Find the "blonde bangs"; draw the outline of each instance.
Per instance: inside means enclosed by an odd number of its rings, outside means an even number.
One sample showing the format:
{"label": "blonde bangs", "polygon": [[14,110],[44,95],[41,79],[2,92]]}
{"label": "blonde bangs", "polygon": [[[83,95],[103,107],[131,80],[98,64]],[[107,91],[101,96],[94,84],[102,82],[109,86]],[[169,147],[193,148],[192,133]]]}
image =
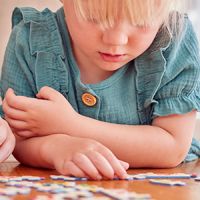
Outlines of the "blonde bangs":
{"label": "blonde bangs", "polygon": [[78,16],[83,18],[85,20],[92,21],[90,22],[98,23],[104,27],[112,27],[117,19],[118,18],[118,14],[120,11],[119,9],[122,1],[120,0],[74,0],[73,3],[74,1],[75,10]]}
{"label": "blonde bangs", "polygon": [[74,4],[75,10],[78,16],[86,20],[102,25],[104,28],[111,27],[115,24],[115,22],[121,19],[128,19],[131,24],[137,26],[151,26],[155,24],[160,20],[162,24],[168,25],[170,13],[174,11],[182,12],[183,10],[184,0],[73,0]]}

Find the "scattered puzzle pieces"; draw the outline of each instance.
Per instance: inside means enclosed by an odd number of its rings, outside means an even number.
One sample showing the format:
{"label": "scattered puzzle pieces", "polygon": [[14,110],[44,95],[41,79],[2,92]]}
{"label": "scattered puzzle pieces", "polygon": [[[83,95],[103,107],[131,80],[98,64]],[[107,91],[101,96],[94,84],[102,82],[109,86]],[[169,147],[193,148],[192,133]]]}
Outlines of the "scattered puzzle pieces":
{"label": "scattered puzzle pieces", "polygon": [[146,173],[140,174],[130,175],[129,173],[128,177],[124,180],[136,180],[153,179],[186,179],[198,177],[197,176],[196,174],[188,174],[182,173],[166,174],[159,174],[153,173],[149,172],[151,173]]}
{"label": "scattered puzzle pieces", "polygon": [[187,184],[185,182],[179,181],[172,181],[168,179],[150,179],[149,182],[155,184],[163,185],[172,186],[184,186]]}
{"label": "scattered puzzle pieces", "polygon": [[39,181],[44,180],[44,177],[32,176],[0,176],[0,183],[4,183],[12,181],[19,181],[17,182],[26,181]]}
{"label": "scattered puzzle pieces", "polygon": [[87,181],[88,179],[87,178],[75,177],[70,176],[56,175],[50,175],[50,177],[52,180],[56,180],[71,181]]}
{"label": "scattered puzzle pieces", "polygon": [[0,193],[1,195],[10,196],[14,196],[18,194],[25,194],[25,195],[30,193],[31,191],[31,189],[29,188],[21,188],[11,187],[7,187],[5,188],[0,188]]}
{"label": "scattered puzzle pieces", "polygon": [[127,192],[126,190],[122,189],[104,189],[100,192],[107,196],[112,198],[113,199],[121,200],[122,199],[127,199],[142,200],[146,200],[151,199],[151,196],[148,194],[140,194],[133,192]]}
{"label": "scattered puzzle pieces", "polygon": [[39,195],[31,200],[63,200],[67,199],[96,200],[120,199],[124,199],[126,200],[131,199],[140,200],[151,199],[151,196],[148,194],[138,194],[134,192],[130,192],[124,189],[107,189],[93,185],[83,184],[76,184],[76,181],[84,180],[82,181],[88,180],[84,178],[71,177],[59,175],[51,175],[50,178],[53,181],[49,183],[39,182],[45,179],[42,177],[25,176],[19,177],[1,177],[1,184],[4,184],[5,188],[0,188],[0,195],[7,197],[11,200],[12,197],[16,195],[28,195],[33,189],[39,192],[45,193],[45,195]]}
{"label": "scattered puzzle pieces", "polygon": [[200,181],[200,176],[199,176],[194,179],[196,181]]}
{"label": "scattered puzzle pieces", "polygon": [[151,173],[147,173],[146,176],[147,179],[161,179],[166,178],[164,179],[168,178],[173,179],[171,178],[176,179],[186,179],[193,178],[197,176],[196,174],[188,174],[182,173],[166,174],[159,174]]}
{"label": "scattered puzzle pieces", "polygon": [[[96,200],[122,199],[126,200],[130,199],[139,200],[147,200],[151,199],[151,194],[139,194],[134,192],[130,192],[124,189],[108,189],[94,185],[82,184],[77,184],[76,181],[87,181],[87,178],[83,178],[67,176],[59,175],[49,175],[50,183],[42,182],[44,179],[44,177],[32,176],[0,176],[0,184],[4,184],[5,188],[0,188],[0,200],[11,200],[16,195],[28,195],[33,189],[40,192],[44,192],[44,195],[39,195],[31,200],[63,200],[67,199]],[[192,178],[196,181],[200,181],[200,177],[195,174],[186,174],[182,173],[166,174],[144,173],[142,174],[136,174],[130,175],[124,180],[143,180],[148,179],[150,183],[155,184],[173,186],[183,186],[187,183],[180,181],[173,181],[169,179],[187,179]],[[119,180],[117,177],[115,180]]]}

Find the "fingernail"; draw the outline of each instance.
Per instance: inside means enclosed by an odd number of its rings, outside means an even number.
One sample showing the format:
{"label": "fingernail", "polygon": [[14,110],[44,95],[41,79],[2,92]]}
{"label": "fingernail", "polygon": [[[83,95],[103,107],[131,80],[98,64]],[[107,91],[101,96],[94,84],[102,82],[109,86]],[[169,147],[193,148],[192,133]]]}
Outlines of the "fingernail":
{"label": "fingernail", "polygon": [[96,178],[98,179],[96,180],[101,180],[102,178],[101,174],[100,176],[99,174]]}
{"label": "fingernail", "polygon": [[[123,161],[123,164],[121,164],[124,170],[127,170],[129,167],[129,163]],[[121,160],[121,162],[122,162],[122,161]]]}
{"label": "fingernail", "polygon": [[128,176],[127,172],[125,172],[121,174],[120,178],[122,179],[126,179]]}

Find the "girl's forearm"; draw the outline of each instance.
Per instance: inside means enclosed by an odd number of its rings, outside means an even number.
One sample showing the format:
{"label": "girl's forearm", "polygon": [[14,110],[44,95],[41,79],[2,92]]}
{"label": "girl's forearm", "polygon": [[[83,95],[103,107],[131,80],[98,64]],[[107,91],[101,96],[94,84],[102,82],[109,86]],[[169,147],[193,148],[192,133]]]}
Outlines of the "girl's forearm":
{"label": "girl's forearm", "polygon": [[100,121],[86,117],[80,115],[81,119],[77,122],[80,123],[74,128],[73,133],[76,133],[78,137],[85,137],[89,138],[94,139],[106,146],[120,159],[125,161],[129,163],[131,167],[171,167],[175,166],[181,162],[184,157],[185,153],[181,154],[178,148],[177,142],[175,138],[172,134],[161,128],[155,126],[145,125],[126,125],[114,124]]}
{"label": "girl's forearm", "polygon": [[[40,167],[49,168],[49,169],[53,168],[53,164],[50,161],[51,149],[52,151],[51,140],[56,136],[52,135],[47,135],[49,136],[36,137],[23,139],[16,136],[17,140],[15,148],[13,154],[18,161],[23,164],[35,167]],[[49,154],[48,152],[49,150]]]}

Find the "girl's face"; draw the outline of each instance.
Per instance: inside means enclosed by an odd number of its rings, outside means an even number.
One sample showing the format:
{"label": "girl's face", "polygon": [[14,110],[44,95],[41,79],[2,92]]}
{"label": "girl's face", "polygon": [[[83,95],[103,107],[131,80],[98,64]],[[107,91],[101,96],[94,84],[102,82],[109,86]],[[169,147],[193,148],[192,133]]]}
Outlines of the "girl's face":
{"label": "girl's face", "polygon": [[106,75],[110,75],[116,70],[120,68],[127,63],[142,54],[150,45],[154,39],[158,31],[160,24],[149,27],[140,27],[134,26],[125,20],[118,21],[112,28],[102,29],[99,24],[93,22],[87,21],[81,18],[78,18],[75,12],[74,6],[71,0],[63,0],[63,4],[66,18],[66,21],[71,38],[73,51],[77,62],[79,66],[81,74],[93,72],[93,76],[97,74],[105,74],[105,77],[101,77],[106,79]]}

